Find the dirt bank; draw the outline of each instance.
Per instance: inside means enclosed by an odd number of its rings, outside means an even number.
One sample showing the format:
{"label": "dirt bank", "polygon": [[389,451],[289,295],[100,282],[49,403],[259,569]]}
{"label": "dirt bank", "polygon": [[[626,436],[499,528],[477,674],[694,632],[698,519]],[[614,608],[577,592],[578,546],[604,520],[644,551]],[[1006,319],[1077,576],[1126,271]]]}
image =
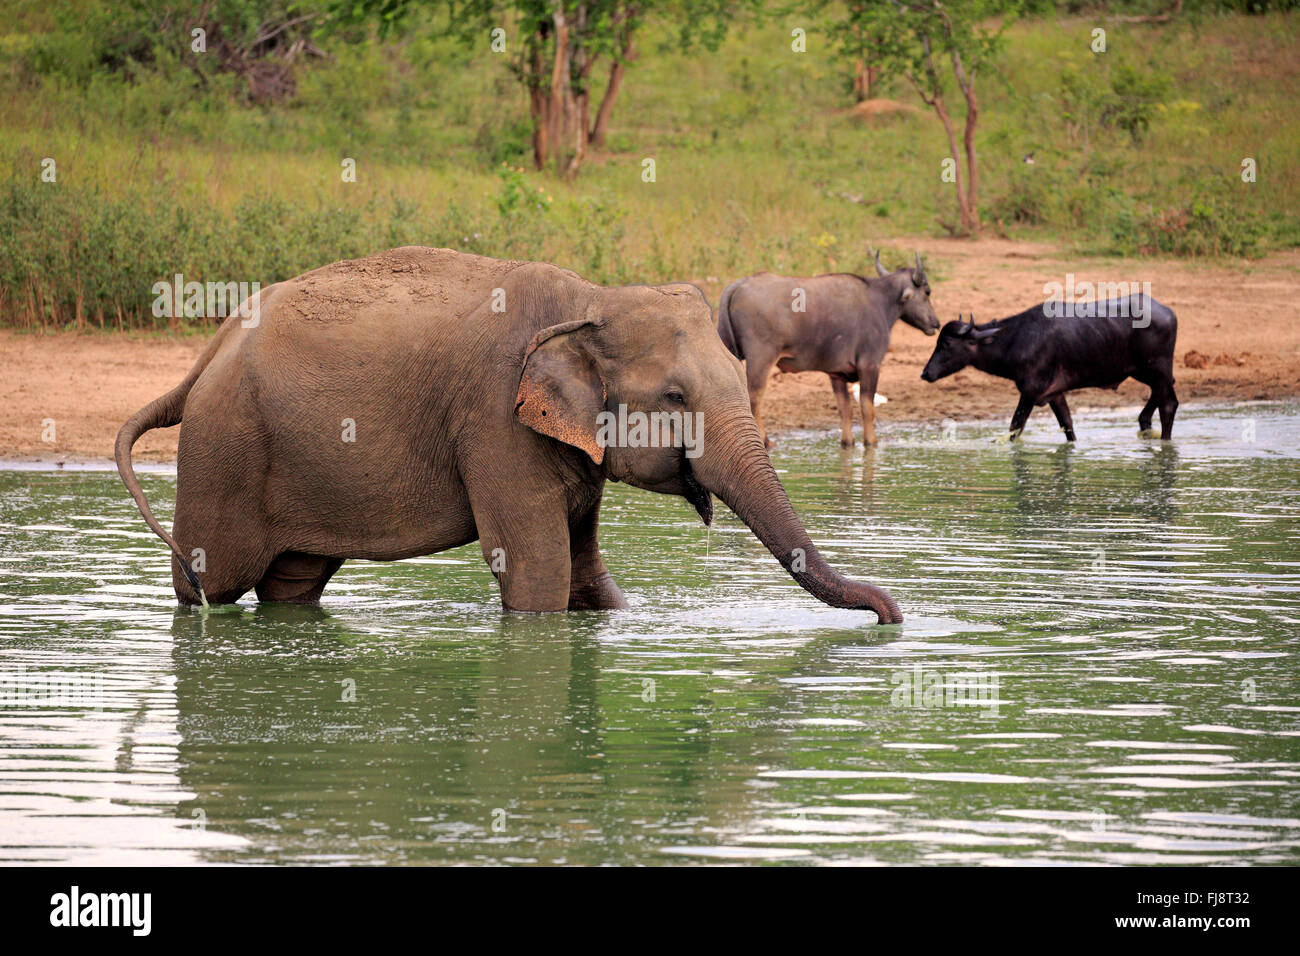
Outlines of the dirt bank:
{"label": "dirt bank", "polygon": [[[1016,241],[905,240],[881,241],[899,247],[921,246],[935,274],[934,300],[942,320],[973,312],[978,322],[1011,314],[1043,299],[1043,285],[1073,271],[1080,281],[1151,281],[1152,294],[1178,313],[1177,388],[1182,401],[1273,399],[1300,395],[1300,252],[1290,251],[1248,264],[1186,263],[1067,257],[1050,245]],[[0,331],[0,457],[27,459],[109,459],[117,429],[131,413],[178,383],[202,350],[208,336],[165,337],[127,334],[64,334],[40,336]],[[1009,418],[1016,401],[1014,385],[970,370],[932,385],[918,377],[935,341],[900,323],[881,375],[880,390],[890,400],[879,412],[879,423]],[[765,415],[776,438],[784,428],[811,428],[838,432],[834,401],[824,374],[777,374],[767,392]],[[1089,407],[1142,404],[1147,391],[1130,381],[1116,393],[1093,390],[1072,397],[1076,418]],[[135,448],[139,460],[168,461],[175,457],[177,428],[147,433]],[[1029,427],[1056,427],[1049,414],[1040,412]],[[720,288],[710,284],[708,291],[715,302]]]}

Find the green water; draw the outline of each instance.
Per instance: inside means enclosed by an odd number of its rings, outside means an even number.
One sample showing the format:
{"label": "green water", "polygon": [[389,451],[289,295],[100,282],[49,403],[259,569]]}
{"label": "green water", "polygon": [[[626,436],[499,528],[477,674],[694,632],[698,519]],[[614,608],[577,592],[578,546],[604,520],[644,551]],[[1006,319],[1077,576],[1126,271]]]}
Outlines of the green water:
{"label": "green water", "polygon": [[[891,587],[908,619],[901,628],[874,628],[871,615],[825,608],[799,589],[725,508],[709,535],[685,502],[611,485],[603,512],[603,551],[633,610],[538,616],[506,615],[476,546],[397,565],[345,564],[316,610],[257,605],[251,595],[239,610],[206,614],[175,608],[165,547],[146,529],[113,473],[0,471],[0,679],[38,681],[54,672],[84,679],[81,695],[0,705],[0,860],[99,863],[791,862],[1018,863],[1300,863],[1300,688],[1296,659],[1300,592],[1300,409],[1276,404],[1182,410],[1174,444],[1137,440],[1131,415],[1082,414],[1078,446],[1059,444],[1050,421],[1035,420],[1020,447],[990,443],[1003,426],[885,429],[880,450],[842,452],[830,437],[791,437],[773,458],[813,537],[841,571]],[[175,479],[163,472],[143,478],[158,513],[170,513]]]}

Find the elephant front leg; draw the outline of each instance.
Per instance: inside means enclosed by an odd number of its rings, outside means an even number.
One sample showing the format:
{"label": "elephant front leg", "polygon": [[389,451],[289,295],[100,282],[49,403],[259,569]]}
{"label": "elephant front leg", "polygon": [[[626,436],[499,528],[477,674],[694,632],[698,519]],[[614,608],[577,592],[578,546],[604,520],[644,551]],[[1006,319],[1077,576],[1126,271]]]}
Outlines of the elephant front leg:
{"label": "elephant front leg", "polygon": [[571,564],[569,526],[562,502],[557,506],[534,502],[503,500],[496,505],[474,502],[473,509],[483,555],[500,586],[502,603],[506,610],[529,612],[561,611],[568,609],[570,598]]}
{"label": "elephant front leg", "polygon": [[588,515],[570,528],[571,573],[568,610],[581,610],[625,609],[629,607],[628,603],[604,564],[598,545],[596,532],[598,521],[599,502]]}

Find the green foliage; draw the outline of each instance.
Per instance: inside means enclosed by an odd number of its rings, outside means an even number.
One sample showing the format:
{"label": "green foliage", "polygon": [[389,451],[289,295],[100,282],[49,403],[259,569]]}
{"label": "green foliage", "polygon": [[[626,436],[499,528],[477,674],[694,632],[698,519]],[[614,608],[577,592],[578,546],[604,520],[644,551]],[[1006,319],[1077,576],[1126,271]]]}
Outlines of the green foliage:
{"label": "green foliage", "polygon": [[1157,108],[1168,96],[1171,86],[1169,79],[1159,71],[1149,68],[1137,68],[1128,64],[1122,64],[1112,73],[1110,94],[1102,100],[1100,118],[1102,122],[1128,132],[1135,141],[1140,140],[1150,127],[1151,120]]}
{"label": "green foliage", "polygon": [[[153,325],[151,285],[178,272],[195,280],[272,282],[332,261],[402,244],[443,245],[496,256],[554,261],[601,282],[698,281],[715,295],[727,280],[763,269],[803,274],[872,268],[865,247],[887,236],[930,236],[953,200],[936,173],[948,150],[930,110],[864,117],[849,110],[840,83],[845,65],[826,56],[832,37],[809,32],[809,54],[792,53],[788,19],[729,37],[716,55],[678,48],[678,22],[649,20],[607,146],[574,184],[529,171],[528,101],[501,59],[463,47],[428,19],[424,28],[381,42],[370,24],[328,39],[329,60],[310,61],[290,102],[250,108],[234,75],[198,73],[165,44],[110,68],[103,44],[124,43],[129,30],[105,40],[99,0],[61,0],[57,10],[26,0],[13,33],[0,24],[0,203],[0,325]],[[981,81],[984,220],[1002,231],[1135,255],[1255,255],[1272,247],[1300,245],[1300,126],[1285,72],[1300,52],[1294,14],[1216,20],[1215,30],[1112,26],[1105,56],[1088,51],[1089,23],[1020,22],[1001,35],[997,73]],[[877,96],[916,103],[905,80],[882,81]],[[42,157],[58,159],[58,182],[39,182]],[[658,182],[642,182],[639,162],[650,155],[658,162]],[[1240,182],[1242,157],[1258,160],[1259,182]],[[340,182],[342,158],[357,160],[358,182]],[[1133,74],[1153,62],[1168,89]],[[61,46],[83,53],[62,59],[34,50]]]}
{"label": "green foliage", "polygon": [[530,125],[522,119],[508,119],[492,118],[482,124],[475,137],[474,145],[481,153],[485,163],[492,167],[522,163],[529,157],[531,133]]}
{"label": "green foliage", "polygon": [[152,316],[153,284],[181,272],[187,281],[259,282],[263,287],[339,259],[359,257],[381,249],[410,244],[442,246],[509,258],[532,259],[562,232],[567,255],[550,255],[598,282],[631,283],[621,255],[626,213],[607,193],[564,201],[558,211],[563,230],[552,211],[554,201],[542,179],[515,167],[501,167],[494,211],[468,209],[453,201],[438,210],[396,195],[355,205],[322,200],[307,206],[267,192],[249,192],[231,210],[213,212],[199,195],[169,182],[109,195],[98,189],[83,190],[12,178],[0,187],[0,309],[13,325],[30,328],[91,327],[167,327],[172,321]]}
{"label": "green foliage", "polygon": [[973,76],[981,67],[995,60],[1006,30],[1019,14],[1020,0],[964,0],[958,3],[940,3],[935,0],[915,0],[906,4],[849,2],[847,16],[836,36],[841,52],[852,59],[865,59],[885,77],[904,76],[917,85],[926,97],[944,93],[948,62],[957,56],[967,74]]}
{"label": "green foliage", "polygon": [[[305,34],[312,22],[322,19],[321,4],[315,0],[210,0],[201,4],[188,0],[50,0],[60,28],[37,34],[24,50],[23,66],[34,75],[62,78],[84,87],[96,76],[137,77],[144,68],[161,67],[170,71],[179,63],[201,82],[216,73],[241,67],[243,58],[256,59],[282,49],[284,37]],[[204,29],[207,51],[195,53],[193,31]]]}
{"label": "green foliage", "polygon": [[1207,257],[1248,257],[1258,255],[1268,228],[1264,218],[1241,202],[1240,192],[1250,187],[1240,184],[1236,187],[1201,187],[1190,200],[1170,206],[1160,206],[1150,203],[1124,204],[1115,215],[1111,231],[1115,249],[1123,254]]}
{"label": "green foliage", "polygon": [[1300,8],[1300,0],[1184,0],[1179,10],[1176,0],[1024,0],[1025,12],[1036,16],[1056,14],[1076,15],[1081,14],[1143,16],[1153,17],[1165,15],[1188,18],[1208,14],[1225,14],[1229,13],[1262,14],[1272,11],[1287,11]]}
{"label": "green foliage", "polygon": [[610,276],[612,281],[624,284],[635,281],[634,277],[621,269],[619,262],[619,253],[625,233],[624,220],[626,213],[618,207],[614,199],[605,192],[577,200],[570,205],[568,219],[571,225],[571,234],[576,256],[581,264],[579,271],[589,275]]}
{"label": "green foliage", "polygon": [[522,167],[512,167],[503,163],[497,172],[503,184],[496,198],[496,208],[503,217],[511,217],[526,213],[530,214],[539,213],[544,214],[549,211],[553,199],[546,191],[545,187],[531,183]]}

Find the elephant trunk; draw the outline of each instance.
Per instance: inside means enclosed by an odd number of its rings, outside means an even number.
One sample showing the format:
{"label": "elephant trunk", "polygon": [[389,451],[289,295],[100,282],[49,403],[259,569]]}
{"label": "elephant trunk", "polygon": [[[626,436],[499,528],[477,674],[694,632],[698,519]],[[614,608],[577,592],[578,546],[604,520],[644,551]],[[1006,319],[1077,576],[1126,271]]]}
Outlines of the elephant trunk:
{"label": "elephant trunk", "polygon": [[837,607],[875,610],[881,623],[900,623],[903,618],[894,599],[883,589],[844,577],[830,567],[810,540],[772,466],[754,421],[747,411],[723,417],[705,416],[710,431],[704,436],[702,454],[690,463],[696,480],[728,505],[802,587],[826,604]]}

